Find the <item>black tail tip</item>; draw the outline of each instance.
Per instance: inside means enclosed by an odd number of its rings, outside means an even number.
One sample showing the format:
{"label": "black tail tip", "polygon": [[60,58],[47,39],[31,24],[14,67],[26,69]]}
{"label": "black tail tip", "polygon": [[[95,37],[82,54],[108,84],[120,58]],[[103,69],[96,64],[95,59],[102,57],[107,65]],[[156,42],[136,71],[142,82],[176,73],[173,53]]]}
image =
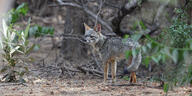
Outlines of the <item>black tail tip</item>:
{"label": "black tail tip", "polygon": [[129,73],[126,67],[124,69],[124,74],[128,74]]}

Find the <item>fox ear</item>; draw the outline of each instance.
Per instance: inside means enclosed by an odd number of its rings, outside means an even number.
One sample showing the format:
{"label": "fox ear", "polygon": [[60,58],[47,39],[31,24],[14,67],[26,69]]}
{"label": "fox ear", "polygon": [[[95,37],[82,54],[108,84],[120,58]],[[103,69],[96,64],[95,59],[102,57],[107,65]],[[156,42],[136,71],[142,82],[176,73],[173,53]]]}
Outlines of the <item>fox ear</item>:
{"label": "fox ear", "polygon": [[94,28],[95,31],[97,32],[101,32],[101,24],[97,24]]}
{"label": "fox ear", "polygon": [[85,23],[84,22],[85,31],[92,29]]}

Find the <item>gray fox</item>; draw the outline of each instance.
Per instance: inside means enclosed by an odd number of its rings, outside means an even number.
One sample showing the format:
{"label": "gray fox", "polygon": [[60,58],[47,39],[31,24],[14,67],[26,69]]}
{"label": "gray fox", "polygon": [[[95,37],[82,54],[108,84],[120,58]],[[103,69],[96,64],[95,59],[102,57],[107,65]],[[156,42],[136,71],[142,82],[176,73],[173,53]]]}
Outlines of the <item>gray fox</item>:
{"label": "gray fox", "polygon": [[[125,39],[120,38],[122,37],[116,37],[108,38],[101,33],[101,25],[97,25],[94,29],[90,28],[87,24],[84,23],[85,30],[84,39],[85,37],[85,42],[92,46],[94,51],[95,52],[100,53],[101,60],[104,65],[104,82],[106,82],[108,77],[108,74],[109,64],[111,64],[111,70],[112,82],[113,84],[116,80],[117,60],[125,59],[125,54],[127,50],[131,50],[140,47],[139,43],[130,39],[131,38]],[[131,57],[128,63],[131,64],[127,67],[126,67],[124,71],[126,71],[131,72],[130,77],[130,82],[132,83],[136,83],[136,76],[135,72],[138,68],[141,62],[142,56],[141,58],[141,53],[140,50],[136,56],[131,56]]]}

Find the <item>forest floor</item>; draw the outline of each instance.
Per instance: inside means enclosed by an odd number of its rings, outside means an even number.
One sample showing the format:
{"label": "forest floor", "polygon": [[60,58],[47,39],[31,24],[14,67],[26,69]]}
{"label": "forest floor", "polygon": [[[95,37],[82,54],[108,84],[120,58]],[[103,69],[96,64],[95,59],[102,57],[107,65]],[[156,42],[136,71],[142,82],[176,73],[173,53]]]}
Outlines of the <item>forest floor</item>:
{"label": "forest floor", "polygon": [[[165,94],[162,89],[161,89],[157,87],[154,87],[158,85],[157,83],[150,83],[150,82],[146,85],[127,85],[125,84],[129,84],[124,80],[117,80],[116,85],[104,84],[102,83],[102,79],[53,79],[37,79],[37,78],[33,80],[29,80],[33,82],[27,82],[25,85],[12,83],[0,83],[0,92],[1,96],[161,96],[165,95]],[[192,88],[188,87],[180,87],[168,92],[168,96],[189,96],[192,91]]]}
{"label": "forest floor", "polygon": [[[54,62],[56,58],[55,58],[57,54],[55,54],[60,52],[57,50],[52,50],[51,40],[46,39],[41,41],[44,42],[44,44],[38,52],[33,52],[32,56],[37,60],[34,63],[29,65],[30,72],[24,78],[27,82],[23,85],[24,84],[14,83],[6,83],[0,82],[0,96],[162,96],[166,94],[163,90],[162,88],[158,87],[160,83],[144,80],[143,79],[145,78],[138,78],[137,83],[132,85],[127,81],[121,78],[118,78],[116,83],[115,85],[111,85],[111,83],[104,84],[103,82],[103,78],[101,77],[94,76],[91,74],[85,75],[84,73],[80,73],[80,75],[76,75],[72,74],[72,78],[69,78],[66,76],[59,78],[60,73],[61,75],[61,70],[57,69],[55,64]],[[187,86],[183,87],[179,87],[169,91],[167,96],[189,96],[192,92],[192,88]],[[43,41],[47,41],[47,43],[46,43]],[[0,78],[2,77],[0,74]]]}

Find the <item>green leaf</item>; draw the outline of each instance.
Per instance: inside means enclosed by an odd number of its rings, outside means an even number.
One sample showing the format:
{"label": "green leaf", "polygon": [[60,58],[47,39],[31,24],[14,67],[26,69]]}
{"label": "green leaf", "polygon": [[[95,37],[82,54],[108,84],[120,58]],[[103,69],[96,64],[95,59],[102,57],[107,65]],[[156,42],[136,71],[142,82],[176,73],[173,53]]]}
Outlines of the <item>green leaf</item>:
{"label": "green leaf", "polygon": [[143,21],[139,21],[139,23],[142,29],[145,30],[148,28],[144,25]]}
{"label": "green leaf", "polygon": [[129,50],[128,49],[125,53],[126,60],[127,58],[128,60],[129,56],[131,56],[132,52]]}
{"label": "green leaf", "polygon": [[176,62],[177,64],[178,58],[178,50],[174,49],[176,50],[173,50],[172,54],[172,58],[175,64]]}
{"label": "green leaf", "polygon": [[167,55],[169,57],[171,57],[170,50],[170,49],[166,47],[163,49],[163,53]]}
{"label": "green leaf", "polygon": [[12,56],[12,54],[20,48],[20,46],[16,46],[16,47],[11,49],[10,52],[10,56]]}
{"label": "green leaf", "polygon": [[36,44],[35,45],[33,49],[35,51],[36,51],[40,49],[40,45]]}
{"label": "green leaf", "polygon": [[36,45],[37,44],[33,44],[30,48],[28,48],[25,54],[27,55],[28,54],[33,50]]}
{"label": "green leaf", "polygon": [[163,86],[164,93],[165,91],[167,93],[169,89],[169,86],[166,82]]}
{"label": "green leaf", "polygon": [[132,40],[137,41],[141,38],[142,34],[135,34],[131,36]]}
{"label": "green leaf", "polygon": [[26,3],[23,3],[20,5],[15,9],[13,9],[9,12],[9,16],[10,14],[11,16],[10,15],[9,18],[8,22],[13,24],[18,21],[18,20],[22,15],[25,16],[28,11],[28,7]]}
{"label": "green leaf", "polygon": [[123,76],[123,79],[129,81],[130,80],[129,76]]}
{"label": "green leaf", "polygon": [[132,27],[131,30],[136,30],[138,26],[138,22],[135,22]]}
{"label": "green leaf", "polygon": [[23,3],[17,7],[15,11],[20,14],[24,15],[25,16],[28,11],[28,7],[26,3]]}
{"label": "green leaf", "polygon": [[184,51],[183,54],[184,61],[186,64],[190,64],[191,62],[191,58],[190,57],[192,56],[190,56],[188,51]]}
{"label": "green leaf", "polygon": [[190,44],[190,48],[192,48],[192,40],[188,43]]}
{"label": "green leaf", "polygon": [[35,38],[45,35],[53,35],[54,33],[54,28],[50,27],[44,27],[36,25],[32,27],[29,29],[29,36],[32,37],[34,36]]}
{"label": "green leaf", "polygon": [[146,46],[142,46],[142,50],[145,54],[147,51],[147,50]]}
{"label": "green leaf", "polygon": [[132,49],[132,56],[135,57],[136,57],[137,53],[137,50],[136,49]]}
{"label": "green leaf", "polygon": [[151,59],[150,57],[146,57],[144,60],[144,63],[147,68],[148,68],[149,63]]}
{"label": "green leaf", "polygon": [[152,48],[151,43],[150,41],[148,44],[147,42],[147,46],[150,50]]}
{"label": "green leaf", "polygon": [[28,37],[30,27],[30,23],[31,19],[29,18],[27,27],[26,28],[24,34],[25,39],[29,38]]}
{"label": "green leaf", "polygon": [[156,63],[160,63],[159,62],[161,59],[161,55],[157,55],[159,56],[152,56],[152,60]]}
{"label": "green leaf", "polygon": [[128,37],[130,36],[126,34],[124,37],[124,39],[130,38]]}

